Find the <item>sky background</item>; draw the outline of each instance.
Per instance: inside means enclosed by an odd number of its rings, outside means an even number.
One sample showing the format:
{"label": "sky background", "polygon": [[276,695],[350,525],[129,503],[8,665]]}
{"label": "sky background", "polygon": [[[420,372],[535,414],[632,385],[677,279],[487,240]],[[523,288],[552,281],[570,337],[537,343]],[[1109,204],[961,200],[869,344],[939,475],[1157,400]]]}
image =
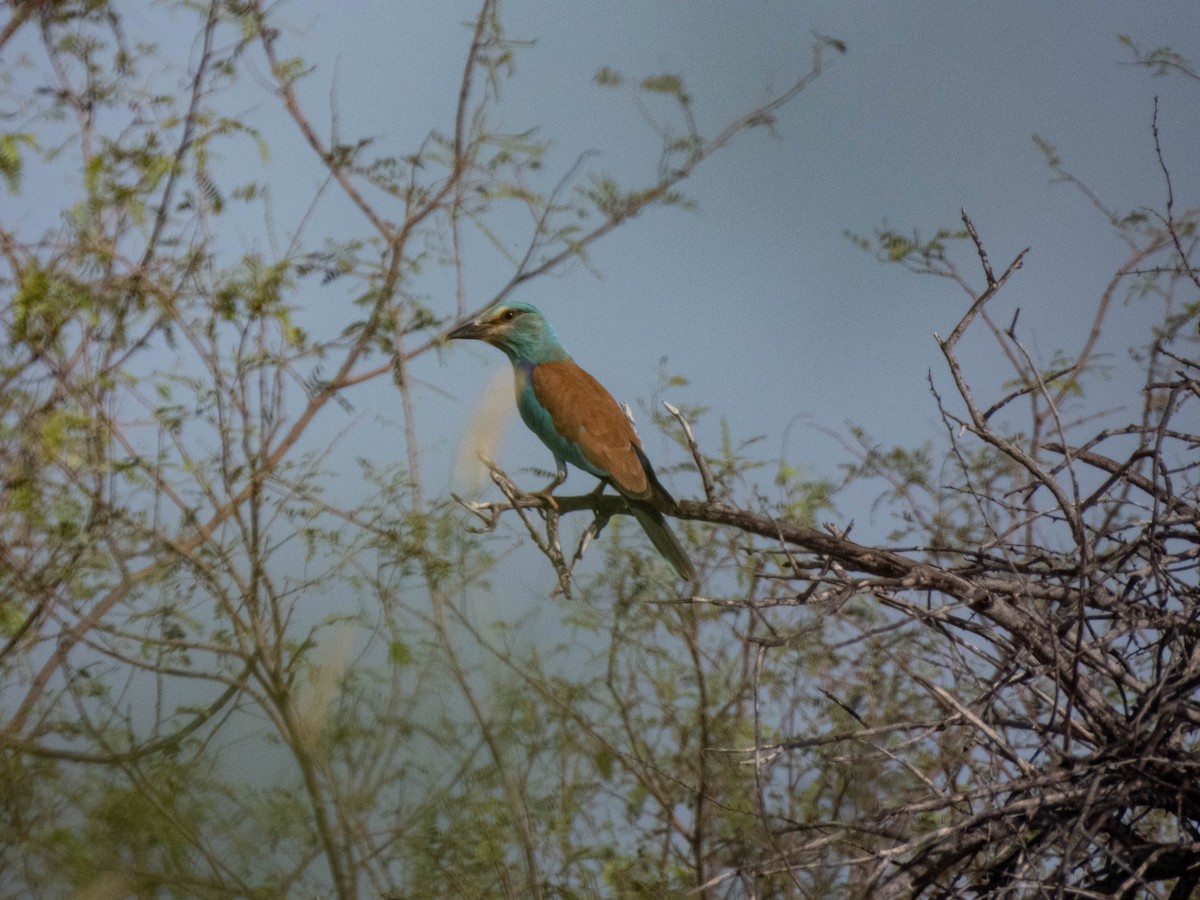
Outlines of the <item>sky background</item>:
{"label": "sky background", "polygon": [[[1163,202],[1165,190],[1150,131],[1154,97],[1159,96],[1159,127],[1179,207],[1194,205],[1200,176],[1200,84],[1183,78],[1152,78],[1117,37],[1125,33],[1145,49],[1166,45],[1200,61],[1200,6],[1189,2],[744,2],[663,0],[574,4],[512,0],[500,8],[509,38],[524,39],[494,124],[513,133],[535,127],[550,144],[541,187],[548,190],[587,153],[578,181],[604,170],[629,187],[653,180],[660,148],[630,89],[598,87],[594,73],[607,66],[633,82],[652,74],[683,76],[702,132],[709,136],[786,86],[809,66],[815,33],[845,42],[820,79],[780,113],[774,130],[748,133],[708,161],[682,186],[697,208],[651,210],[592,247],[590,262],[522,287],[513,297],[542,307],[577,360],[641,415],[643,438],[659,470],[687,462],[679,448],[647,427],[644,410],[665,372],[688,380],[666,396],[675,403],[708,407],[696,430],[705,449],[717,453],[722,421],[736,442],[762,435],[755,452],[766,460],[783,455],[808,476],[836,478],[849,455],[834,435],[861,424],[883,445],[915,446],[942,433],[926,374],[950,390],[933,332],[949,333],[968,304],[958,287],[878,263],[846,239],[882,224],[928,236],[970,212],[998,270],[1028,246],[1026,264],[991,308],[1002,323],[1020,306],[1020,338],[1045,363],[1057,349],[1079,349],[1100,296],[1126,250],[1098,210],[1070,186],[1052,185],[1034,133],[1054,143],[1071,171],[1121,211]],[[304,57],[314,70],[301,82],[301,98],[319,134],[329,136],[334,118],[343,139],[373,136],[379,152],[412,153],[434,127],[448,133],[476,3],[288,1],[274,12],[286,22],[280,53]],[[276,242],[308,212],[310,235],[369,236],[361,216],[331,191],[314,211],[308,204],[325,176],[261,78],[242,80],[228,107],[255,125],[273,150],[265,164],[251,144],[217,161],[235,179],[270,183]],[[463,489],[452,464],[481,394],[508,363],[491,347],[457,345],[418,360],[410,374],[425,383],[416,412],[431,497]],[[331,404],[306,440],[311,448],[350,433],[347,450],[385,463],[402,455],[399,397],[385,378],[347,392],[351,413]],[[1127,396],[1134,369],[1123,365],[1126,346],[1142,342],[1161,310],[1149,303],[1124,304],[1123,294],[1104,336],[1113,374],[1087,400],[1100,410]],[[981,332],[963,343],[967,374],[987,395],[1011,374]],[[497,254],[483,253],[467,269],[467,305],[484,304],[512,273]],[[546,449],[514,422],[497,460],[512,472],[553,464]],[[175,34],[156,9],[130,7],[186,69],[194,16]],[[871,520],[871,491],[839,498],[838,521],[856,521],[856,538],[879,539],[889,523]],[[234,250],[279,251],[260,216],[223,237]],[[301,294],[302,317],[335,328],[350,317],[344,304]],[[455,286],[449,271],[432,272],[419,283],[425,300],[437,311],[452,309]],[[26,221],[57,208],[58,183],[49,180],[27,191]],[[699,496],[699,478],[687,470],[666,479],[677,496]],[[529,231],[517,216],[500,237],[521,251]],[[965,244],[954,257],[976,285],[983,279]],[[576,472],[565,490],[590,490],[592,480]]]}
{"label": "sky background", "polygon": [[[709,161],[684,186],[696,210],[654,210],[605,239],[591,254],[599,278],[581,265],[516,294],[542,307],[577,360],[635,409],[653,394],[661,368],[689,380],[669,398],[711,409],[698,432],[714,453],[722,418],[737,440],[763,434],[762,455],[783,454],[810,475],[835,477],[847,454],[828,433],[861,423],[884,445],[914,446],[942,431],[926,380],[930,369],[944,389],[949,383],[932,333],[949,333],[968,302],[958,287],[877,263],[846,240],[846,230],[869,234],[881,222],[928,236],[941,227],[958,228],[960,207],[972,215],[997,269],[1029,246],[1026,264],[992,308],[1002,323],[1020,306],[1020,337],[1045,362],[1057,348],[1079,349],[1097,303],[1125,250],[1100,213],[1076,189],[1052,183],[1034,133],[1054,143],[1070,170],[1121,211],[1161,202],[1166,194],[1150,133],[1154,96],[1160,97],[1159,126],[1179,206],[1195,202],[1200,166],[1199,85],[1181,78],[1152,78],[1117,37],[1126,33],[1145,50],[1167,44],[1193,60],[1200,58],[1200,9],[1193,3],[762,2],[508,3],[501,8],[508,35],[534,42],[521,50],[501,108],[502,124],[515,132],[534,125],[553,144],[545,167],[548,186],[589,151],[588,169],[611,171],[627,185],[652,177],[659,147],[628,89],[601,89],[592,78],[605,65],[633,80],[666,71],[683,75],[703,132],[711,135],[807,68],[814,32],[836,37],[848,46],[814,85],[780,113],[774,134],[750,133]],[[465,43],[470,4],[348,4],[335,14],[291,6],[298,48],[320,67],[306,86],[316,109],[329,109],[329,85],[336,82],[340,128],[412,147],[432,127],[446,127]],[[415,368],[429,382],[433,433],[453,446],[491,373],[507,368],[500,353],[483,346],[454,349]],[[1126,393],[1135,370],[1122,367],[1127,345],[1142,341],[1159,308],[1121,302],[1105,335],[1113,376],[1094,396],[1095,409]],[[550,464],[545,450],[516,424],[499,457],[510,470]],[[994,385],[1011,375],[985,339],[964,344],[976,383]],[[470,272],[469,305],[482,303],[510,272]],[[659,468],[684,460],[665,438],[646,436]],[[670,480],[676,494],[696,496],[699,480],[681,473]],[[965,245],[955,258],[975,284],[983,280]],[[866,528],[870,513],[841,503],[840,514]],[[567,488],[591,487],[578,473]]]}

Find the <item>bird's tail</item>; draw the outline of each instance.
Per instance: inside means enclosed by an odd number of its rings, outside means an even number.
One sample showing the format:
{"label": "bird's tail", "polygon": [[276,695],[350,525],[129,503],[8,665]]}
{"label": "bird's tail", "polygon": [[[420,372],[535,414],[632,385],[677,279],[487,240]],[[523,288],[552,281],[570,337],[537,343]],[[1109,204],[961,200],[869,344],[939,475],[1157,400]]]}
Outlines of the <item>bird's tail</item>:
{"label": "bird's tail", "polygon": [[697,576],[694,567],[685,550],[674,533],[668,525],[662,513],[644,502],[631,502],[630,507],[647,535],[656,549],[672,566],[680,577],[689,582],[695,582]]}

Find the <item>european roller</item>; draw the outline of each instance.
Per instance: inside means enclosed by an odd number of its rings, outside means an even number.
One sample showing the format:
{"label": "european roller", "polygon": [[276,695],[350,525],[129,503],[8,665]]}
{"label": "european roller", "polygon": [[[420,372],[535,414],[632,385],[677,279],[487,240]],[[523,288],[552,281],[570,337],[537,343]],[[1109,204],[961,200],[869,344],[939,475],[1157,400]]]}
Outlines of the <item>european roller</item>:
{"label": "european roller", "polygon": [[496,307],[482,317],[450,331],[448,339],[479,339],[504,351],[513,365],[516,403],[522,419],[552,452],[556,462],[556,478],[539,493],[552,499],[551,492],[567,479],[567,462],[612,486],[627,500],[630,509],[659,553],[670,563],[681,578],[694,582],[696,572],[682,545],[666,523],[663,513],[675,513],[676,501],[659,482],[628,419],[606,388],[574,362],[541,312],[529,304],[516,302]]}

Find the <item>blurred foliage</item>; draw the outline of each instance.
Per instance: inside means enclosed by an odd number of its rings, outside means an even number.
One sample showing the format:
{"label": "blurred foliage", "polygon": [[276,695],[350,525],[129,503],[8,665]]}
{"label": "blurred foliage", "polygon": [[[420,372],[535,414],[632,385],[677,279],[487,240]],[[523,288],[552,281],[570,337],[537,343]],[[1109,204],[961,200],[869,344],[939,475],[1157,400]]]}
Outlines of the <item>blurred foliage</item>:
{"label": "blurred foliage", "polygon": [[[0,739],[0,896],[724,897],[861,896],[870,889],[867,859],[899,836],[934,834],[959,818],[952,804],[894,814],[935,789],[972,790],[989,783],[988,759],[960,719],[948,726],[942,692],[989,676],[994,659],[941,636],[944,620],[901,599],[892,584],[841,590],[834,562],[729,524],[679,523],[706,576],[705,593],[687,597],[623,516],[612,519],[575,572],[575,599],[547,598],[553,570],[526,547],[546,518],[485,528],[422,480],[428,447],[408,362],[443,345],[445,327],[468,313],[463,300],[439,301],[434,276],[463,279],[464,248],[476,238],[512,270],[485,307],[527,282],[588,258],[589,246],[647,209],[691,205],[678,185],[737,134],[773,124],[773,112],[820,72],[820,50],[845,51],[839,41],[819,37],[812,71],[714,136],[699,132],[683,77],[669,72],[635,78],[601,67],[595,84],[629,89],[662,147],[651,179],[632,186],[582,163],[556,181],[543,178],[548,137],[502,130],[496,108],[524,44],[505,35],[496,4],[486,0],[464,34],[465,72],[452,125],[406,147],[340,135],[326,144],[296,89],[317,76],[306,60],[288,54],[286,10],[251,2],[176,3],[135,16],[105,0],[14,4],[6,40],[21,40],[22,61],[5,54],[5,106],[20,111],[21,130],[0,133],[2,341],[0,345],[0,623],[3,724]],[[661,394],[677,400],[678,419],[654,403],[645,419],[709,472],[712,510],[747,509],[777,524],[838,532],[844,497],[865,486],[895,523],[890,539],[932,564],[972,565],[1003,532],[1052,553],[1063,547],[1029,528],[1028,472],[996,446],[945,441],[900,449],[852,427],[840,479],[763,451],[719,421],[720,446],[698,449],[679,419],[696,424],[712,413],[686,401],[686,381],[663,372]],[[1020,361],[995,411],[1030,403],[1029,428],[1003,427],[997,433],[1042,455],[1058,412],[1083,400],[1098,359],[1055,355],[1045,364]],[[883,261],[963,282],[955,261],[971,235],[955,226],[922,235],[885,226],[851,240]],[[317,168],[302,220],[277,223],[270,188],[239,162],[305,154]],[[296,126],[296,145],[268,148],[241,91],[253,88]],[[1164,252],[1195,224],[1126,215],[1112,221]],[[342,391],[384,384],[401,420],[365,421]],[[362,217],[352,236],[321,220],[327,190]],[[61,208],[35,216],[23,191],[36,179],[60,188]],[[1172,308],[1161,339],[1194,332],[1195,297]],[[1182,56],[1131,48],[1157,71],[1189,71]],[[380,460],[369,429],[379,425],[394,442]],[[513,208],[529,223],[523,247],[509,230]],[[1162,294],[1165,268],[1139,285],[1146,297]],[[1159,342],[1141,351],[1157,373],[1167,365]],[[1068,178],[1056,150],[1041,142],[1055,177]]]}

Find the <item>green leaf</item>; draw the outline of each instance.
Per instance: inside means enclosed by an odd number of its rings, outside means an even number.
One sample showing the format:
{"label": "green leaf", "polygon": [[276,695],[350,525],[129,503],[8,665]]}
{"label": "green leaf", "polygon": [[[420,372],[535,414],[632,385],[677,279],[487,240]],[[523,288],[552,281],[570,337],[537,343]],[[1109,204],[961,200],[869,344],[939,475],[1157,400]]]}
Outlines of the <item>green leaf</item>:
{"label": "green leaf", "polygon": [[607,781],[611,780],[614,768],[615,755],[611,748],[602,745],[593,755],[593,761],[597,769],[603,780]]}
{"label": "green leaf", "polygon": [[411,649],[408,644],[401,640],[397,639],[389,642],[388,653],[389,662],[396,666],[407,666],[412,664],[413,660]]}
{"label": "green leaf", "polygon": [[683,81],[679,75],[671,74],[659,74],[661,75],[650,76],[642,80],[641,89],[651,92],[678,95],[683,93]]}
{"label": "green leaf", "polygon": [[22,165],[20,146],[24,145],[35,149],[36,143],[33,135],[28,133],[8,133],[0,136],[0,175],[10,193],[15,193],[19,190]]}
{"label": "green leaf", "polygon": [[620,73],[606,66],[602,66],[595,74],[593,78],[596,84],[607,87],[614,87],[619,86],[622,82],[622,77]]}

